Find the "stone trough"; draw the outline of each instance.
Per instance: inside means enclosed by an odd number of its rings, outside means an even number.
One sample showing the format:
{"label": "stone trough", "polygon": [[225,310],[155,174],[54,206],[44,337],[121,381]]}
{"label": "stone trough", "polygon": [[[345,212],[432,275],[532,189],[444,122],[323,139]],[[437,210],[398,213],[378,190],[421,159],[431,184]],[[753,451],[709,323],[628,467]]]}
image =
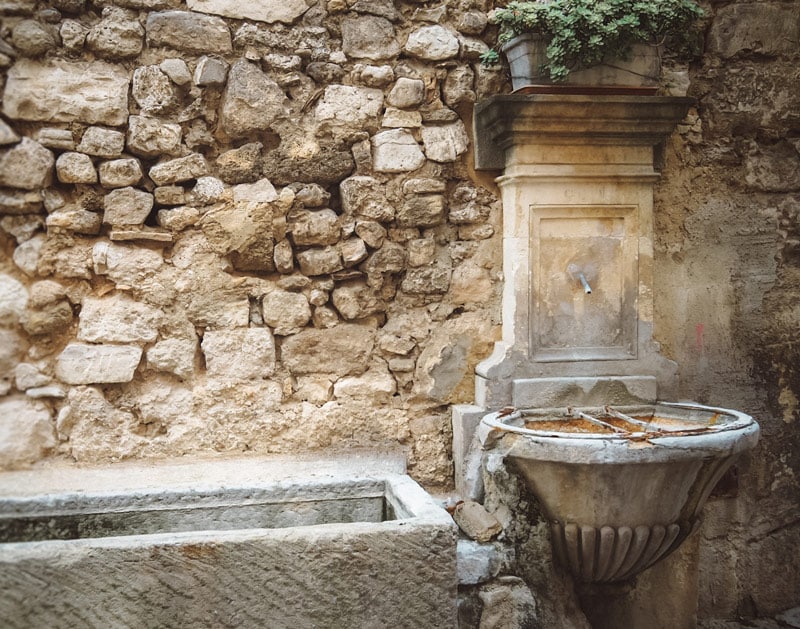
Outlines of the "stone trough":
{"label": "stone trough", "polygon": [[451,518],[397,465],[355,458],[349,461],[302,463],[256,459],[148,467],[117,466],[100,470],[48,470],[0,475],[0,616],[8,628],[61,627],[366,627],[452,627],[455,623],[456,572],[455,565],[456,534]]}

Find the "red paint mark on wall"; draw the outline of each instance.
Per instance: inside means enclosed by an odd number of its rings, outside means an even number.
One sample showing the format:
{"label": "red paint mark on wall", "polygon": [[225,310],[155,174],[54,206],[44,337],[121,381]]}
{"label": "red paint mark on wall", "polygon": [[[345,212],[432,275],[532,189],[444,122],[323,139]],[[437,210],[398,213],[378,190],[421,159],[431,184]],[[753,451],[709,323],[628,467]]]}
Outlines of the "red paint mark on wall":
{"label": "red paint mark on wall", "polygon": [[703,348],[704,338],[703,339],[704,333],[704,323],[696,324],[696,349],[702,352]]}

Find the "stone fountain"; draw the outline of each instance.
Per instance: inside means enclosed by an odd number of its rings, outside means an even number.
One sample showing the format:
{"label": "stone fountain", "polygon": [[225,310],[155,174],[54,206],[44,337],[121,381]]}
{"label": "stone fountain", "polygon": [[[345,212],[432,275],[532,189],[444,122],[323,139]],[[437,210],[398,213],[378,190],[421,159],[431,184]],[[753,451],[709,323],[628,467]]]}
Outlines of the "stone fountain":
{"label": "stone fountain", "polygon": [[549,522],[554,556],[578,583],[624,583],[674,551],[697,525],[700,511],[712,488],[740,454],[756,444],[759,429],[751,417],[729,409],[658,402],[675,397],[676,365],[661,354],[653,336],[653,193],[659,149],[691,106],[691,98],[626,95],[496,95],[475,108],[476,168],[503,171],[497,179],[503,201],[503,334],[492,355],[476,368],[476,405],[454,407],[454,455],[458,487],[464,495],[481,498],[481,455],[491,450],[519,474]]}

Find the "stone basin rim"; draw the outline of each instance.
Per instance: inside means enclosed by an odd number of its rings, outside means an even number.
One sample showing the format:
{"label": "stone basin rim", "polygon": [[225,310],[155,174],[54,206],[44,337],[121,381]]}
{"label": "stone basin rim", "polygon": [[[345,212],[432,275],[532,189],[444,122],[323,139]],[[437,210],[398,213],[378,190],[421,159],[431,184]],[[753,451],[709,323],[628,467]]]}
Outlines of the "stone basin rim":
{"label": "stone basin rim", "polygon": [[499,411],[485,415],[481,421],[485,427],[501,433],[525,437],[521,442],[530,445],[573,447],[583,446],[591,450],[623,447],[628,448],[636,445],[653,446],[675,449],[743,450],[754,445],[760,431],[758,424],[751,416],[736,410],[693,403],[654,402],[637,408],[680,410],[707,412],[722,415],[726,420],[701,431],[649,432],[610,433],[594,432],[563,432],[546,429],[538,430],[512,424],[521,419],[528,413],[539,412],[544,409],[517,409],[511,413]]}

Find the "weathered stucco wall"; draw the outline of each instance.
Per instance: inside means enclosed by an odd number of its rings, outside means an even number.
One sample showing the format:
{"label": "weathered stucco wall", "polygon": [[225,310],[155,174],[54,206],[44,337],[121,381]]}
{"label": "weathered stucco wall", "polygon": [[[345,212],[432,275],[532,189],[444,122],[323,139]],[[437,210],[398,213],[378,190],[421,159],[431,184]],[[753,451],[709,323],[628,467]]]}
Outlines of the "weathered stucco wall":
{"label": "weathered stucco wall", "polygon": [[[490,178],[470,171],[471,103],[509,87],[502,71],[481,69],[477,57],[494,35],[485,23],[486,0],[409,1],[373,0],[272,0],[256,3],[227,0],[0,0],[0,90],[0,464],[12,468],[59,456],[84,462],[218,450],[276,452],[397,444],[408,448],[412,476],[431,487],[451,479],[449,403],[473,401],[473,366],[491,350],[499,325],[500,207]],[[705,55],[670,78],[698,100],[698,107],[663,150],[663,180],[656,195],[655,332],[664,353],[680,365],[681,397],[750,411],[762,425],[762,442],[708,505],[702,550],[701,613],[708,617],[774,613],[800,601],[798,461],[800,408],[800,227],[800,70],[797,65],[800,13],[796,2],[709,3]]]}
{"label": "weathered stucco wall", "polygon": [[707,506],[701,546],[700,617],[771,615],[800,602],[800,488],[797,477],[800,467],[800,352],[800,260],[798,253],[800,193],[800,73],[798,55],[800,36],[800,6],[794,1],[710,4],[703,59],[691,68],[689,94],[698,99],[697,118],[691,118],[665,149],[664,175],[656,197],[655,328],[664,353],[678,362],[683,398],[740,409],[756,417],[762,428],[760,446],[720,485]]}

